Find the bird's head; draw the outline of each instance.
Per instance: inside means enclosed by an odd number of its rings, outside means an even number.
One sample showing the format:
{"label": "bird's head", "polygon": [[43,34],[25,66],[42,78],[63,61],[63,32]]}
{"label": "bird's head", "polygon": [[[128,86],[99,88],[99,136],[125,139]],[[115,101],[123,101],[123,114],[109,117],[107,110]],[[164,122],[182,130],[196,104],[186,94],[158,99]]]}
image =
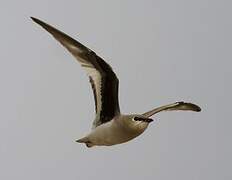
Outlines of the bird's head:
{"label": "bird's head", "polygon": [[136,115],[132,117],[132,121],[139,122],[149,123],[153,121],[153,119],[145,117],[146,116],[140,115]]}
{"label": "bird's head", "polygon": [[128,128],[129,129],[133,131],[141,131],[141,132],[145,130],[147,127],[149,123],[153,121],[153,119],[145,117],[145,116],[137,114],[132,114],[134,115],[124,115],[123,121],[124,125],[126,125]]}

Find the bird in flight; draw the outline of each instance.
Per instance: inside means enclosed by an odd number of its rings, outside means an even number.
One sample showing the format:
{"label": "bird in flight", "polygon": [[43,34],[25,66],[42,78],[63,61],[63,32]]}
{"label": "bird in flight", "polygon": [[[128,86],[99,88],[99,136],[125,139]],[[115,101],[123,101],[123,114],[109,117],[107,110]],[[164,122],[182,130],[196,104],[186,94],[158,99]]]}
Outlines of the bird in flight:
{"label": "bird in flight", "polygon": [[198,112],[202,110],[200,107],[194,104],[185,102],[177,102],[156,108],[142,114],[131,114],[125,115],[120,113],[120,110],[118,96],[118,91],[119,81],[116,75],[113,71],[109,64],[108,64],[100,57],[96,53],[69,36],[50,25],[36,18],[31,17],[32,20],[41,26],[46,30],[70,52],[81,65],[87,73],[92,87],[95,103],[95,108],[96,114],[94,122],[93,120],[92,130],[87,135],[75,141],[81,143],[85,143],[87,147],[100,146],[109,146],[127,142],[138,136],[144,132],[148,126],[153,120],[150,117],[159,112],[163,111],[186,110]]}

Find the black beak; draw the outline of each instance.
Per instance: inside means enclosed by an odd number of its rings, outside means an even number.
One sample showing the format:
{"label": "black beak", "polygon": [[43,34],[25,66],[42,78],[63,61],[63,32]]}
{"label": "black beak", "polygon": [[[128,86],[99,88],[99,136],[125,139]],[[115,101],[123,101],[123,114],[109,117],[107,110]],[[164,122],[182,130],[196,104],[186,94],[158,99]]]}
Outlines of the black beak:
{"label": "black beak", "polygon": [[145,117],[144,122],[148,122],[149,123],[153,121],[154,120],[150,118],[146,118]]}
{"label": "black beak", "polygon": [[135,117],[134,120],[137,121],[141,121],[149,123],[153,121],[153,119],[149,118]]}

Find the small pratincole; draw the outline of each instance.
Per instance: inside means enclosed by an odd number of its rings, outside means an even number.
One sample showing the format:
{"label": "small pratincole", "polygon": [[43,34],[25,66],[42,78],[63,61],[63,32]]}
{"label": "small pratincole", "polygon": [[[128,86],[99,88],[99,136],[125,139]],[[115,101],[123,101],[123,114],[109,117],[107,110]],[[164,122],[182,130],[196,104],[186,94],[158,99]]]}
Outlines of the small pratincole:
{"label": "small pratincole", "polygon": [[72,38],[48,24],[36,18],[31,17],[33,21],[37,23],[50,33],[57,40],[71,53],[86,71],[89,77],[93,92],[95,103],[95,107],[96,115],[95,119],[93,123],[91,132],[84,137],[80,139],[76,140],[76,142],[85,143],[87,147],[98,146],[109,146],[117,144],[124,143],[138,136],[143,133],[148,126],[153,120],[150,117],[155,114],[162,111],[184,110],[188,110],[197,112],[201,111],[201,108],[195,104],[183,102],[178,102],[159,107],[147,112],[140,114],[136,114],[124,115],[120,113],[119,103],[118,98],[118,89],[119,81],[116,75],[113,71],[111,67],[100,57],[96,53]]}

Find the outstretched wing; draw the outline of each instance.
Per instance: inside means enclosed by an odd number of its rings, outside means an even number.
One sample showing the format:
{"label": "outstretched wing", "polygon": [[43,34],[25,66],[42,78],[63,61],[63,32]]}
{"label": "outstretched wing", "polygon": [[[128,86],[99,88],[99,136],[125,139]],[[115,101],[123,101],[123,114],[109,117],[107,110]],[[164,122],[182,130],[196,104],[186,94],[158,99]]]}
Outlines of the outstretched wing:
{"label": "outstretched wing", "polygon": [[101,58],[94,52],[77,41],[60,31],[48,24],[38,19],[31,17],[33,21],[40,25],[46,30],[53,35],[53,37],[61,43],[78,61],[81,65],[86,71],[89,77],[93,92],[95,101],[96,117],[92,127],[96,127],[111,120],[114,116],[120,113],[118,98],[118,86],[119,82],[117,77],[110,66]]}
{"label": "outstretched wing", "polygon": [[177,111],[175,110],[191,111],[200,112],[201,110],[202,109],[198,106],[194,104],[185,102],[178,102],[174,103],[163,106],[156,108],[143,114],[145,117],[149,117],[159,112],[164,111]]}

